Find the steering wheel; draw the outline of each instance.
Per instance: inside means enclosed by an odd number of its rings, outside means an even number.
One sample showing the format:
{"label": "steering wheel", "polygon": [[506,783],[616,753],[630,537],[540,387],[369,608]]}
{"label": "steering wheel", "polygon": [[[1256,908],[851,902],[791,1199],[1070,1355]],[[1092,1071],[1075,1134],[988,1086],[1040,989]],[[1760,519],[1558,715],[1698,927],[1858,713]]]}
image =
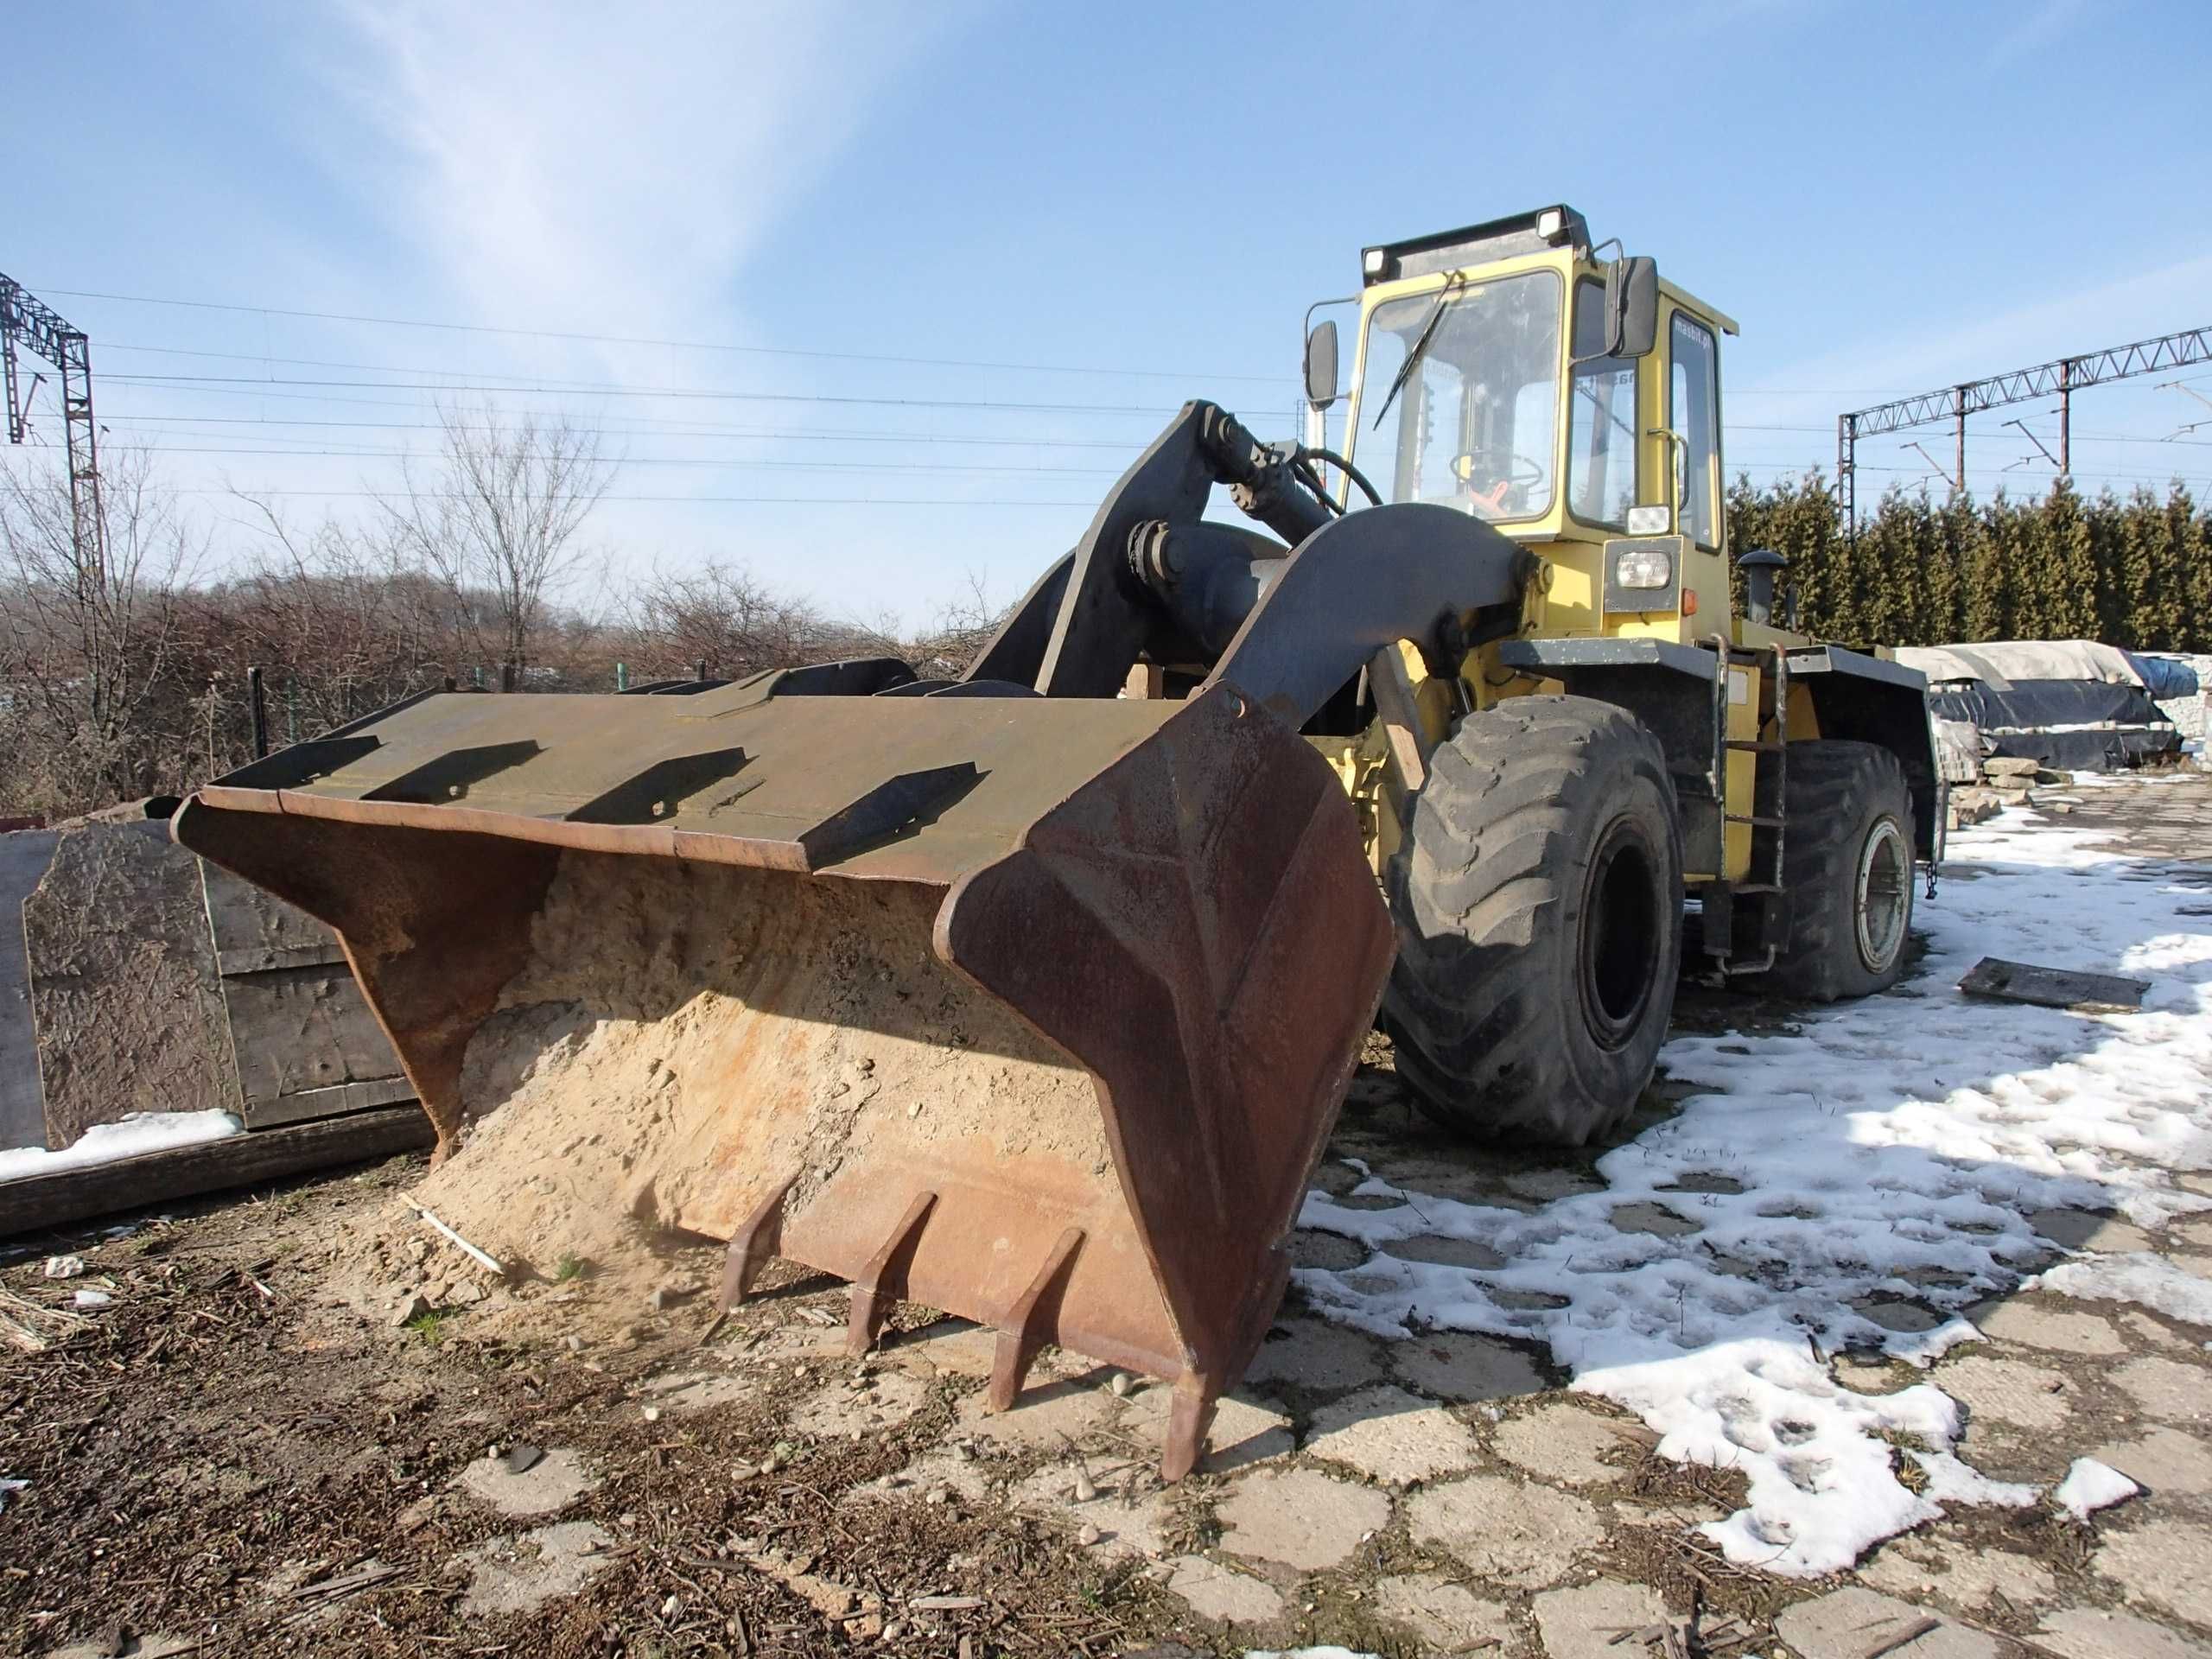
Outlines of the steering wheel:
{"label": "steering wheel", "polygon": [[[1452,466],[1454,475],[1475,504],[1495,514],[1503,511],[1505,496],[1512,490],[1524,490],[1541,483],[1547,474],[1542,461],[1522,453],[1502,448],[1476,452],[1465,452],[1454,457]],[[1487,491],[1476,489],[1474,480],[1478,474],[1489,476],[1496,480]],[[1501,458],[1505,461],[1502,477],[1497,463]]]}

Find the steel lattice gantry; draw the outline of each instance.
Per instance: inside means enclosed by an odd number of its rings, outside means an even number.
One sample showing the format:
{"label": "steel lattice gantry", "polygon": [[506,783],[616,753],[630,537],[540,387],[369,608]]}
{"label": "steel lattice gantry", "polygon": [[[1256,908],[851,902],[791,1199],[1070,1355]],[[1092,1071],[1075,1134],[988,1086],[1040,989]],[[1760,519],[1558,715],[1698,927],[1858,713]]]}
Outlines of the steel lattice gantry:
{"label": "steel lattice gantry", "polygon": [[1846,534],[1855,534],[1855,448],[1858,439],[1947,421],[1955,423],[1956,448],[1955,489],[1965,488],[1965,420],[1969,414],[2056,396],[2059,401],[2058,467],[2062,474],[2070,472],[2070,402],[2072,392],[2091,385],[2212,360],[2212,327],[2201,327],[2044,363],[1846,413],[1838,419],[1837,478],[1839,503]]}
{"label": "steel lattice gantry", "polygon": [[101,509],[88,337],[7,276],[0,274],[0,367],[3,367],[9,442],[22,444],[27,430],[27,399],[19,385],[18,347],[50,365],[59,373],[72,506],[73,533],[79,569],[96,582],[104,571],[104,515]]}

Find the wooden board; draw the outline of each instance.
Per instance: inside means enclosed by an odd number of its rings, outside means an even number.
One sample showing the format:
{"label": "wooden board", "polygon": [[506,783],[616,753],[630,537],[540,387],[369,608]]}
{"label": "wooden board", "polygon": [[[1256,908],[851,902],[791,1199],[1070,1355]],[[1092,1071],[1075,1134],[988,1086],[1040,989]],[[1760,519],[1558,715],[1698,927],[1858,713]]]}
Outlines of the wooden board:
{"label": "wooden board", "polygon": [[212,864],[201,865],[206,912],[221,986],[243,1122],[254,1129],[410,1099],[414,1093],[330,931],[308,914]]}
{"label": "wooden board", "polygon": [[23,930],[23,900],[35,890],[50,862],[59,834],[51,830],[27,830],[0,835],[0,1149],[46,1145],[45,1117],[31,998],[30,969]]}
{"label": "wooden board", "polygon": [[425,1113],[412,1105],[379,1109],[159,1151],[105,1163],[0,1182],[0,1235],[35,1231],[126,1210],[283,1178],[340,1164],[376,1160],[430,1145],[435,1137]]}
{"label": "wooden board", "polygon": [[2119,1013],[2139,1009],[2148,982],[2113,975],[2061,969],[1986,957],[1960,982],[1960,988],[1969,995],[2085,1013]]}

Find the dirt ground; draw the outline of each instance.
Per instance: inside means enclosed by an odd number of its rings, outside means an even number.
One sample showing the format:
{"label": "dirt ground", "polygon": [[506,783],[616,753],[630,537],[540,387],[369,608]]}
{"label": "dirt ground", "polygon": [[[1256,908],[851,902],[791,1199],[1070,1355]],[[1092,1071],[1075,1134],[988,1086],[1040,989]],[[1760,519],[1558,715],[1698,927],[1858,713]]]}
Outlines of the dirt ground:
{"label": "dirt ground", "polygon": [[[1694,1528],[1742,1502],[1741,1476],[1660,1460],[1642,1423],[1563,1384],[1545,1350],[1450,1332],[1384,1344],[1288,1301],[1243,1389],[1224,1406],[1205,1471],[1169,1490],[1154,1476],[1166,1389],[1049,1355],[1015,1413],[982,1413],[990,1334],[908,1306],[866,1361],[844,1357],[845,1287],[779,1263],[763,1297],[712,1328],[720,1248],[664,1238],[656,1291],[579,1260],[522,1287],[494,1282],[427,1229],[404,1248],[433,1295],[390,1312],[334,1301],[327,1289],[351,1241],[382,1232],[423,1165],[406,1159],[0,1249],[0,1307],[54,1339],[41,1352],[0,1345],[0,1482],[1,1618],[0,1652],[652,1656],[906,1653],[944,1656],[1216,1653],[1331,1643],[1375,1655],[1631,1656],[1683,1653],[1863,1659],[2037,1653],[2072,1659],[2177,1659],[2212,1651],[2212,1332],[2144,1311],[2032,1294],[2011,1297],[1933,1379],[1974,1396],[1966,1457],[1993,1477],[2046,1479],[2092,1452],[2152,1490],[2083,1525],[2050,1509],[1961,1505],[1826,1580],[1784,1580],[1727,1562]],[[1525,1211],[1604,1185],[1588,1153],[1533,1157],[1467,1148],[1429,1131],[1399,1094],[1378,1039],[1331,1150],[1383,1176]],[[2141,858],[2202,859],[2212,848],[2212,787],[2085,790],[2072,822],[2107,822]],[[2088,1215],[2053,1248],[2158,1252],[2201,1274],[2212,1268],[2212,1222],[2152,1234]],[[1774,1031],[1789,1010],[1686,990],[1677,1020],[1686,1030]],[[1927,1373],[1834,1358],[1837,1379],[1873,1392],[1929,1379]],[[1347,1239],[1298,1233],[1301,1262],[1343,1270]],[[1663,1077],[1624,1139],[1673,1109]],[[54,1253],[81,1255],[80,1277],[46,1278]],[[1319,1179],[1348,1192],[1346,1166],[1328,1162]],[[79,1289],[111,1300],[75,1314]]]}

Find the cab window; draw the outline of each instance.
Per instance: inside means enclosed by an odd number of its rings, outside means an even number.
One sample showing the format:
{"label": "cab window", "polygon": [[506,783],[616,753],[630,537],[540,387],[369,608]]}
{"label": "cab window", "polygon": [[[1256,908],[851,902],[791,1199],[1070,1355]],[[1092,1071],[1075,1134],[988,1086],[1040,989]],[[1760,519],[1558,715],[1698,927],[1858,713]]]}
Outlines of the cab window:
{"label": "cab window", "polygon": [[1674,315],[1670,334],[1671,376],[1669,419],[1671,429],[1684,439],[1681,528],[1700,546],[1719,548],[1717,489],[1719,431],[1716,340],[1710,330],[1679,311]]}
{"label": "cab window", "polygon": [[[1624,528],[1627,510],[1637,499],[1636,362],[1632,359],[1598,357],[1576,363],[1572,372],[1568,458],[1569,508],[1577,518],[1593,524]],[[1605,296],[1603,284],[1586,279],[1577,283],[1573,331],[1573,356],[1579,359],[1601,350],[1605,342]]]}

